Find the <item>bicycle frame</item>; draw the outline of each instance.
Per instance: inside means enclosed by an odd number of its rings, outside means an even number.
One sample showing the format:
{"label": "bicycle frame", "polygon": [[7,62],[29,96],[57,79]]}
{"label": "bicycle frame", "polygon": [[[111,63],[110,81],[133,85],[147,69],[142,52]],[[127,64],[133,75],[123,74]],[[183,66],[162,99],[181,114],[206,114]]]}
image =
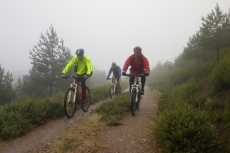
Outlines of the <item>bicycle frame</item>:
{"label": "bicycle frame", "polygon": [[134,75],[126,74],[126,76],[130,76],[134,77],[134,82],[131,86],[130,94],[131,110],[133,116],[135,116],[136,112],[136,110],[139,110],[140,106],[140,101],[141,97],[139,83],[139,77],[144,75],[145,74],[140,74]]}
{"label": "bicycle frame", "polygon": [[115,98],[116,97],[114,96],[119,94],[117,83],[117,81],[115,77],[111,77],[113,78],[109,78],[109,80],[112,80],[111,85],[109,90],[109,94],[111,99]]}
{"label": "bicycle frame", "polygon": [[117,83],[115,78],[112,78],[112,84],[111,84],[114,88],[114,92],[115,92],[117,87]]}
{"label": "bicycle frame", "polygon": [[[71,77],[75,80],[72,81],[74,82],[69,85],[71,86],[69,87],[74,88],[74,98],[73,102],[76,102],[76,95],[78,98],[78,103],[82,102],[81,101],[81,96],[79,92],[78,94],[78,84],[79,86],[77,79],[78,78],[75,78]],[[71,98],[70,94],[72,93],[69,93],[68,103],[70,100],[70,96]]]}
{"label": "bicycle frame", "polygon": [[126,76],[131,77],[129,76],[134,76],[134,84],[131,85],[131,94],[134,88],[135,90],[136,88],[136,91],[139,95],[140,91],[139,84],[139,77],[142,76],[143,76],[143,74],[139,74],[135,75],[126,74]]}
{"label": "bicycle frame", "polygon": [[[78,78],[82,78],[82,76],[67,76],[62,79],[73,78],[71,79],[70,80],[72,81],[69,88],[67,89],[64,100],[64,111],[67,117],[69,118],[73,117],[74,114],[76,110],[76,104],[81,105],[81,107],[84,112],[88,111],[88,110],[90,103],[90,91],[88,87],[86,87],[86,101],[85,99],[83,103],[82,100],[82,90],[78,90],[81,89],[81,85],[79,81],[78,83]],[[73,82],[72,80],[73,79]]]}
{"label": "bicycle frame", "polygon": [[136,95],[135,102],[138,102],[138,96],[140,92],[139,85],[139,76],[134,76],[134,84],[131,85],[131,94],[133,90],[136,89],[136,93],[138,93]]}

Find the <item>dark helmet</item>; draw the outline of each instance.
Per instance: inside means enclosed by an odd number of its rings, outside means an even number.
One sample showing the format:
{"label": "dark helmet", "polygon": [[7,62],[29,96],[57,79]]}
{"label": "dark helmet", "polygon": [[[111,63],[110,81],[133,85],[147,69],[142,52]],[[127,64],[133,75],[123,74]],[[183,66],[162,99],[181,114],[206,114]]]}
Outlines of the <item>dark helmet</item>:
{"label": "dark helmet", "polygon": [[112,62],[111,66],[112,64],[112,66],[116,66],[116,62]]}
{"label": "dark helmet", "polygon": [[137,51],[141,52],[142,50],[140,46],[136,46],[133,50],[134,52]]}
{"label": "dark helmet", "polygon": [[76,51],[76,55],[80,56],[84,54],[84,50],[80,48],[81,49],[77,49]]}

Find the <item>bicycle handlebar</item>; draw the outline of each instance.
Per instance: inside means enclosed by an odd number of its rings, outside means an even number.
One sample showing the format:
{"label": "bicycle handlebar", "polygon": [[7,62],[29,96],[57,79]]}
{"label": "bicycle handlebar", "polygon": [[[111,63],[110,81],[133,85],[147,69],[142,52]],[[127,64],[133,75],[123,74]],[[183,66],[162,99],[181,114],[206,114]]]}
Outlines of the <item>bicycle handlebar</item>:
{"label": "bicycle handlebar", "polygon": [[147,76],[144,74],[127,74],[123,76],[135,76],[133,77],[137,76],[141,77],[142,76]]}
{"label": "bicycle handlebar", "polygon": [[108,78],[108,80],[114,79],[118,79],[116,77],[114,78]]}
{"label": "bicycle handlebar", "polygon": [[66,75],[67,76],[61,76],[62,79],[75,78],[84,78],[84,76],[80,76],[74,75],[70,76]]}

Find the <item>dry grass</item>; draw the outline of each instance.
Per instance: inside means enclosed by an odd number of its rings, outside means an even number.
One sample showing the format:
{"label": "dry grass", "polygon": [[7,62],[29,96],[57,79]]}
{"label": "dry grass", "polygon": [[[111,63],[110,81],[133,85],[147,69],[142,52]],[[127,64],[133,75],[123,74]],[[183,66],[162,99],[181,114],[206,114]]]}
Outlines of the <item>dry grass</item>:
{"label": "dry grass", "polygon": [[152,93],[152,98],[157,101],[159,101],[160,97],[161,99],[162,93],[156,90],[153,90]]}
{"label": "dry grass", "polygon": [[103,148],[100,144],[96,143],[95,138],[100,132],[104,124],[104,123],[100,121],[101,117],[100,116],[96,114],[92,114],[92,115],[88,117],[83,119],[79,122],[75,124],[70,128],[51,142],[47,144],[42,149],[42,152],[49,152],[58,153],[69,152],[73,152],[86,153],[84,152],[91,153],[103,149]]}

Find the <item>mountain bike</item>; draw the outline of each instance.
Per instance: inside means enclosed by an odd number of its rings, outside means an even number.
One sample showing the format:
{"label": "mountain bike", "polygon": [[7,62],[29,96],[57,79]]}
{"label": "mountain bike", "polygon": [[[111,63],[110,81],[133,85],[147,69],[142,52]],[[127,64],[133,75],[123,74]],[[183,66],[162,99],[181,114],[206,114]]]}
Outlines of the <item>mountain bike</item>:
{"label": "mountain bike", "polygon": [[137,74],[135,75],[127,74],[125,75],[129,77],[132,76],[134,77],[134,84],[131,85],[130,101],[131,103],[131,112],[134,117],[136,115],[136,111],[140,109],[140,105],[141,93],[139,85],[139,78],[140,76],[144,76],[146,74]]}
{"label": "mountain bike", "polygon": [[70,78],[71,83],[69,88],[67,90],[64,99],[64,111],[65,115],[69,118],[72,118],[74,116],[76,109],[77,104],[78,106],[81,105],[82,110],[85,112],[87,112],[90,104],[90,91],[88,87],[86,87],[86,102],[82,103],[82,88],[80,82],[78,82],[78,78],[83,78],[83,76],[64,76],[66,77],[62,79],[66,79]]}
{"label": "mountain bike", "polygon": [[109,90],[109,94],[111,99],[114,99],[116,95],[120,94],[120,89],[118,87],[117,83],[116,78],[112,77],[113,78],[109,78],[109,80],[112,80],[112,83]]}

